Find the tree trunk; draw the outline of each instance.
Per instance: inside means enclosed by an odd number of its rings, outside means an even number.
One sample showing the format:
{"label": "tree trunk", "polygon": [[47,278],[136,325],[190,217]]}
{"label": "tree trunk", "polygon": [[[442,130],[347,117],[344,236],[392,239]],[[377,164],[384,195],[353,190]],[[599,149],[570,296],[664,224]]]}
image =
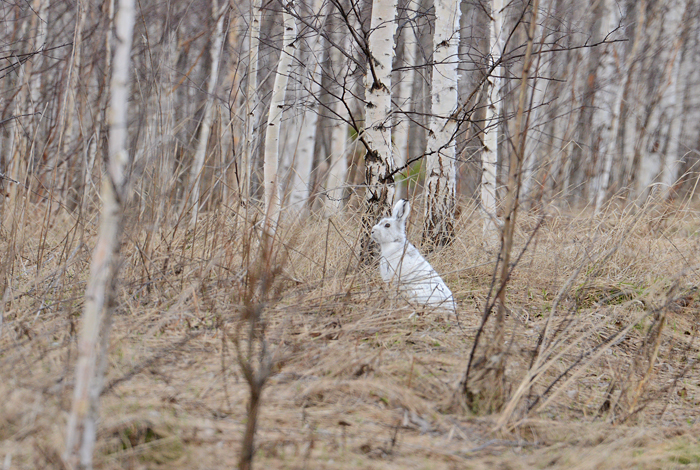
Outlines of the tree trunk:
{"label": "tree trunk", "polygon": [[[607,188],[617,136],[618,105],[615,98],[621,95],[622,86],[615,78],[619,71],[615,60],[622,56],[621,50],[616,50],[617,44],[604,44],[602,48],[597,64],[596,76],[597,86],[595,90],[594,105],[591,121],[591,150],[593,154],[593,178],[590,179],[589,202],[594,203],[597,212],[600,207],[599,202],[604,196]],[[604,0],[598,5],[602,10],[600,14],[599,33],[600,37],[606,37],[619,22],[618,7],[613,0]]]}
{"label": "tree trunk", "polygon": [[272,98],[270,103],[264,151],[264,186],[265,208],[265,230],[270,235],[274,234],[279,220],[280,211],[279,162],[279,141],[281,118],[284,106],[285,96],[289,73],[294,53],[294,42],[296,38],[296,26],[293,15],[289,13],[294,9],[294,3],[291,1],[285,5],[283,12],[283,26],[284,30],[283,43],[274,83]]}
{"label": "tree trunk", "polygon": [[[636,197],[641,200],[654,192],[653,183],[660,182],[664,172],[665,155],[668,151],[675,119],[677,96],[674,82],[676,66],[685,36],[684,14],[685,1],[677,0],[670,4],[658,6],[657,17],[650,20],[653,35],[657,34],[661,37],[675,38],[669,46],[664,47],[653,57],[651,71],[647,78],[649,87],[653,89],[654,93],[647,93],[650,110],[645,124],[641,129],[639,143],[640,159],[635,159],[639,164],[638,170],[632,169],[636,174]],[[676,148],[676,154],[673,158],[678,157]]]}
{"label": "tree trunk", "polygon": [[370,247],[369,231],[377,218],[388,213],[393,203],[395,188],[393,174],[395,167],[392,151],[390,126],[391,122],[391,79],[398,0],[373,0],[371,26],[367,46],[369,56],[365,78],[365,128],[361,137],[366,145],[365,166],[365,201],[366,205],[362,223],[364,232],[361,260],[368,262],[374,257]]}
{"label": "tree trunk", "polygon": [[245,144],[243,149],[239,173],[240,196],[242,204],[247,204],[252,191],[251,178],[254,152],[259,134],[258,126],[261,101],[257,91],[258,87],[258,72],[259,64],[258,59],[260,39],[262,14],[262,0],[251,0],[251,7],[249,29],[248,64],[245,108],[246,112],[245,131]]}
{"label": "tree trunk", "polygon": [[207,89],[207,96],[205,100],[205,107],[200,127],[199,137],[190,174],[190,180],[191,196],[189,200],[193,203],[191,225],[196,223],[199,211],[200,185],[201,175],[206,157],[206,153],[214,112],[214,99],[217,86],[222,47],[227,33],[223,28],[226,11],[229,5],[226,1],[219,9],[217,0],[212,0],[212,16],[216,22],[214,34],[212,39],[210,52],[211,60],[211,66]]}
{"label": "tree trunk", "polygon": [[83,162],[82,139],[78,136],[74,136],[75,121],[84,119],[80,113],[75,117],[76,112],[77,96],[80,90],[82,65],[82,36],[89,4],[83,0],[77,2],[77,15],[73,41],[73,47],[68,75],[65,104],[62,113],[64,117],[62,134],[60,138],[62,145],[62,149],[65,160],[64,170],[62,174],[62,189],[68,210],[72,212],[77,208],[79,201],[78,195],[80,190],[81,177],[84,170],[82,163]]}
{"label": "tree trunk", "polygon": [[439,246],[447,245],[454,236],[456,168],[455,136],[457,129],[457,121],[450,116],[455,112],[458,102],[458,57],[460,16],[461,12],[460,3],[455,0],[434,0],[436,20],[433,44],[433,56],[434,68],[432,78],[432,104],[430,128],[426,153],[425,212],[425,221],[423,238]]}
{"label": "tree trunk", "polygon": [[669,96],[668,125],[668,142],[664,158],[661,179],[662,187],[665,197],[673,196],[673,188],[678,178],[679,163],[681,159],[680,150],[680,145],[683,103],[683,97],[686,86],[686,77],[681,66],[686,50],[685,46],[687,34],[689,30],[687,16],[683,14],[690,8],[692,0],[687,0],[683,2],[679,2],[671,6],[672,21],[679,23],[681,30],[676,39],[674,46],[675,52],[675,58],[673,59],[669,78],[669,88],[667,92]]}
{"label": "tree trunk", "polygon": [[[462,391],[470,408],[488,412],[499,411],[505,402],[505,368],[506,364],[505,337],[506,289],[509,282],[512,267],[510,262],[519,203],[519,198],[522,180],[522,166],[526,148],[528,124],[526,105],[529,71],[531,63],[539,0],[533,0],[528,35],[519,90],[519,98],[514,125],[515,129],[509,161],[507,191],[504,203],[504,225],[501,234],[501,244],[499,269],[500,273],[496,298],[493,305],[496,310],[496,315],[493,333],[486,346],[482,358],[478,361],[474,377],[470,380],[471,357],[462,385]],[[480,332],[491,314],[491,310],[486,310]],[[474,346],[478,344],[478,337]]]}
{"label": "tree trunk", "polygon": [[[330,69],[333,74],[331,93],[334,97],[333,109],[335,116],[332,130],[329,171],[326,185],[325,214],[329,216],[337,214],[342,208],[344,204],[346,178],[348,169],[347,159],[348,141],[348,125],[346,121],[350,119],[347,110],[352,98],[351,90],[347,90],[350,64],[340,48],[347,50],[350,43],[348,35],[342,29],[343,24],[336,15],[332,15],[332,41],[339,46],[333,48],[330,54],[331,60]],[[329,10],[333,9],[333,4],[329,2]]]}
{"label": "tree trunk", "polygon": [[[611,177],[613,162],[620,148],[617,144],[620,131],[625,103],[625,98],[629,91],[630,84],[635,73],[638,52],[642,39],[642,33],[644,29],[646,8],[646,0],[640,0],[637,5],[637,18],[632,46],[626,57],[622,68],[619,72],[624,79],[624,83],[617,87],[615,99],[612,110],[612,121],[610,125],[611,130],[607,141],[601,140],[601,152],[603,160],[603,166],[600,184],[596,195],[595,208],[595,213],[599,213],[606,198]],[[624,163],[624,153],[623,158],[618,160]],[[611,48],[615,45],[607,45]]]}
{"label": "tree trunk", "polygon": [[490,55],[489,68],[491,72],[487,82],[487,104],[484,134],[484,149],[482,154],[481,204],[483,212],[483,242],[486,247],[495,247],[499,234],[497,220],[496,190],[499,134],[502,105],[500,93],[503,74],[503,67],[500,63],[503,52],[503,0],[491,0],[490,43]]}
{"label": "tree trunk", "polygon": [[298,132],[298,143],[294,160],[294,169],[291,176],[289,198],[290,213],[301,217],[307,213],[310,191],[311,175],[314,159],[318,118],[318,102],[321,92],[321,83],[320,64],[323,54],[323,39],[320,33],[323,27],[322,3],[318,0],[313,0],[311,7],[317,34],[313,34],[304,48],[308,59],[303,62],[304,75],[301,77],[305,103],[301,117],[301,127]]}
{"label": "tree trunk", "polygon": [[[416,27],[413,12],[418,6],[411,5],[412,0],[406,0],[400,22],[404,26],[399,30],[396,48],[400,53],[396,65],[400,67],[399,71],[394,71],[397,85],[397,95],[394,101],[396,109],[393,118],[392,139],[396,148],[395,161],[397,168],[403,168],[410,160],[410,136],[411,120],[408,113],[414,108],[413,89],[415,78],[415,68],[417,53],[417,39],[414,28]],[[400,178],[396,183],[396,198],[406,198],[410,175],[409,167],[399,172]]]}
{"label": "tree trunk", "polygon": [[134,23],[134,0],[119,0],[119,8],[115,21],[116,44],[112,70],[109,121],[110,130],[107,169],[102,181],[101,197],[103,206],[97,243],[93,252],[78,342],[78,356],[73,401],[66,432],[66,448],[64,458],[70,468],[91,469],[93,452],[96,437],[99,403],[109,341],[109,321],[114,283],[116,279],[122,224],[122,207],[128,196],[127,168],[130,158],[127,146],[127,111],[129,92],[131,43]]}

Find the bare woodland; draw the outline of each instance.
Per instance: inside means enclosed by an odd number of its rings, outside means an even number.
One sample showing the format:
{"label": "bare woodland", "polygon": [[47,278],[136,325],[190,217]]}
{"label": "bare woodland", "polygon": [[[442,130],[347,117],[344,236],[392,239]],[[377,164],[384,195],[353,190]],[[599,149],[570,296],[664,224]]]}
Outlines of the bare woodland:
{"label": "bare woodland", "polygon": [[[700,462],[699,280],[700,4],[697,0],[283,0],[99,1],[13,0],[3,3],[0,54],[0,295],[0,463],[3,469],[180,468],[675,468]],[[378,276],[378,251],[368,231],[402,197],[412,202],[407,234],[449,286],[457,305],[456,314],[415,306]]]}

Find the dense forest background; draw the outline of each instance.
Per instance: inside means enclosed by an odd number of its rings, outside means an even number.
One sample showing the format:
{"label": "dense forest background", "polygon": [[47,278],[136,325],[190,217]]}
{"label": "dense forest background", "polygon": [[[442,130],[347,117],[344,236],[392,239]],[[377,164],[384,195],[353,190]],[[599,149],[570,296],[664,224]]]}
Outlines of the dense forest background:
{"label": "dense forest background", "polygon": [[[560,1],[539,2],[528,91],[529,129],[523,173],[522,199],[533,205],[543,200],[598,207],[612,197],[643,198],[652,183],[676,196],[694,188],[699,104],[693,92],[698,81],[697,6],[693,1],[599,1],[584,3]],[[266,3],[259,11],[259,43],[251,56],[250,4],[218,5],[208,2],[153,2],[139,6],[134,29],[128,146],[134,158],[129,170],[137,203],[154,215],[161,212],[157,201],[166,200],[189,211],[196,205],[207,209],[248,197],[261,202],[266,131],[273,85],[283,45],[282,4]],[[115,5],[39,1],[5,5],[2,93],[2,167],[8,194],[18,181],[26,186],[34,200],[50,197],[70,211],[94,205],[107,146],[106,112],[112,48],[109,33]],[[409,180],[411,192],[422,187],[431,116],[435,94],[431,89],[435,69],[450,69],[456,89],[454,142],[459,196],[478,199],[483,169],[484,138],[493,131],[498,135],[497,194],[505,185],[509,139],[518,102],[518,87],[527,38],[528,2],[510,2],[500,5],[500,30],[491,36],[492,16],[489,2],[459,2],[447,7],[458,29],[448,35],[456,53],[434,58],[435,9],[431,1],[398,3],[391,44],[390,117],[386,122],[400,195]],[[356,138],[364,130],[365,81],[371,24],[372,3],[322,3],[293,5],[294,35],[278,143],[279,176],[286,212],[352,203],[352,195],[363,192],[365,142]],[[496,119],[486,115],[489,106],[497,107]],[[489,83],[498,88],[490,94]]]}

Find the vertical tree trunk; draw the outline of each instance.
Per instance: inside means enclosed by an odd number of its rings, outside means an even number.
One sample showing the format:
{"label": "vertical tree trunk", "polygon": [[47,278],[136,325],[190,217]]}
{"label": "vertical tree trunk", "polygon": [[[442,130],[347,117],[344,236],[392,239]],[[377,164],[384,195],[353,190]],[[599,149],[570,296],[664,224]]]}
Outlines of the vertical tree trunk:
{"label": "vertical tree trunk", "polygon": [[459,30],[461,10],[459,0],[435,0],[434,4],[436,19],[433,43],[433,58],[434,66],[432,78],[432,104],[430,130],[426,154],[425,211],[425,221],[423,238],[439,246],[447,244],[454,238],[456,168],[455,135],[458,125],[451,115],[456,110],[458,102],[458,52],[460,36]]}
{"label": "vertical tree trunk", "polygon": [[305,105],[301,117],[301,127],[298,133],[298,142],[290,184],[289,202],[290,214],[303,215],[307,212],[310,193],[311,174],[314,158],[318,118],[318,102],[321,92],[321,80],[320,65],[323,55],[323,39],[320,33],[323,29],[324,19],[321,10],[323,6],[319,0],[314,0],[311,5],[315,26],[318,33],[307,39],[308,43],[306,50],[308,58],[304,63],[304,75],[302,79],[302,88],[304,92]]}
{"label": "vertical tree trunk", "polygon": [[[7,218],[4,222],[14,234],[18,221],[18,211],[23,204],[19,204],[19,185],[23,177],[23,168],[29,143],[20,121],[22,115],[27,112],[29,96],[28,83],[32,74],[31,65],[25,65],[15,58],[10,56],[12,67],[17,69],[16,82],[17,94],[11,99],[13,112],[16,120],[10,131],[10,137],[8,141],[6,165],[3,169],[6,175],[10,177],[5,203]],[[19,37],[25,37],[28,30],[32,30],[29,19],[20,19]]]}
{"label": "vertical tree trunk", "polygon": [[64,458],[70,468],[91,469],[93,452],[96,437],[99,402],[109,340],[109,329],[110,303],[117,271],[122,223],[122,206],[127,199],[128,184],[126,171],[130,158],[127,146],[127,109],[129,93],[131,43],[134,23],[134,0],[119,0],[119,8],[115,21],[115,54],[113,62],[109,119],[110,132],[109,141],[109,154],[106,173],[103,178],[101,196],[103,206],[97,243],[93,253],[78,342],[78,356],[73,401],[66,432],[66,448]]}
{"label": "vertical tree trunk", "polygon": [[[646,85],[654,91],[651,93],[647,92],[644,97],[648,102],[647,108],[649,109],[645,124],[641,127],[638,145],[639,156],[632,165],[636,180],[636,195],[640,200],[654,191],[652,184],[661,181],[664,171],[665,156],[668,151],[675,121],[677,97],[674,81],[677,62],[687,30],[684,23],[684,13],[687,3],[683,0],[676,0],[667,4],[657,4],[657,14],[649,20],[652,35],[659,34],[661,38],[675,38],[670,44],[650,39],[651,44],[658,47],[657,44],[661,46],[657,54],[649,58],[652,64]],[[638,169],[634,168],[634,163],[638,163]],[[673,158],[678,158],[676,148],[676,154]]]}
{"label": "vertical tree trunk", "polygon": [[264,151],[264,186],[265,208],[265,229],[268,234],[273,235],[279,221],[280,211],[279,162],[279,141],[281,118],[284,106],[285,95],[291,63],[294,56],[294,42],[296,38],[296,24],[291,13],[295,4],[291,1],[285,5],[283,12],[283,24],[284,32],[282,48],[274,82],[272,98],[270,104]]}
{"label": "vertical tree trunk", "polygon": [[492,247],[496,245],[498,238],[496,191],[499,133],[502,104],[500,93],[503,74],[503,67],[500,63],[503,52],[503,0],[491,0],[491,19],[489,31],[490,43],[490,55],[489,68],[491,72],[487,82],[487,104],[484,135],[484,148],[482,155],[481,204],[484,218],[483,225],[483,242],[485,246]]}
{"label": "vertical tree trunk", "polygon": [[79,203],[79,184],[84,169],[82,164],[83,160],[82,141],[81,136],[74,136],[75,130],[75,121],[84,119],[80,113],[76,116],[76,108],[81,82],[82,60],[82,36],[89,4],[83,0],[79,0],[77,4],[77,15],[73,41],[73,47],[67,83],[65,106],[61,111],[64,118],[64,128],[61,138],[62,144],[62,151],[65,161],[61,184],[67,207],[69,211],[74,211]]}
{"label": "vertical tree trunk", "polygon": [[249,42],[247,80],[245,103],[246,114],[245,131],[245,143],[242,153],[241,164],[239,170],[241,201],[246,205],[251,194],[251,174],[255,147],[257,143],[260,105],[261,101],[257,91],[258,83],[258,73],[259,63],[258,59],[262,10],[262,0],[251,0],[251,8],[249,24]]}
{"label": "vertical tree trunk", "polygon": [[[330,54],[331,59],[330,70],[333,75],[331,93],[334,97],[333,109],[336,116],[332,128],[329,171],[326,185],[325,214],[329,216],[337,214],[343,207],[345,192],[344,188],[348,169],[347,159],[348,139],[348,125],[345,121],[349,119],[346,106],[349,106],[352,96],[348,88],[347,78],[349,74],[350,64],[340,49],[346,50],[350,43],[348,35],[342,28],[343,24],[337,16],[328,14],[332,22],[332,29],[331,38],[338,47],[333,47]],[[329,12],[334,8],[332,2],[329,5]]]}
{"label": "vertical tree trunk", "polygon": [[672,21],[679,24],[680,31],[674,42],[675,56],[672,62],[670,71],[668,92],[669,98],[668,123],[668,141],[664,158],[661,178],[662,188],[666,198],[672,195],[672,188],[675,184],[678,176],[679,163],[681,159],[680,150],[681,127],[682,123],[683,98],[686,85],[686,77],[681,66],[686,51],[685,44],[689,29],[687,15],[683,14],[689,10],[692,0],[687,0],[672,4],[671,9]]}
{"label": "vertical tree trunk", "polygon": [[[411,0],[406,0],[400,21],[403,25],[398,34],[396,49],[400,52],[400,63],[396,63],[401,69],[394,72],[397,84],[397,95],[395,99],[396,111],[393,117],[392,139],[396,148],[395,161],[397,168],[403,168],[409,160],[411,120],[408,113],[414,108],[413,89],[415,78],[415,68],[417,52],[417,38],[415,32],[415,22],[413,11],[419,7]],[[407,168],[399,173],[400,177],[396,184],[396,198],[404,198],[407,194],[409,179],[409,169]]]}
{"label": "vertical tree trunk", "polygon": [[212,0],[212,16],[216,22],[214,34],[212,39],[210,52],[211,60],[211,67],[207,87],[207,96],[205,102],[205,107],[200,128],[199,137],[190,174],[191,201],[193,205],[191,224],[195,224],[198,218],[201,175],[206,157],[206,153],[214,112],[214,99],[216,91],[222,48],[227,32],[223,28],[226,11],[229,3],[225,2],[220,9],[217,0]]}
{"label": "vertical tree trunk", "polygon": [[[39,20],[36,26],[36,35],[34,39],[34,51],[46,49],[47,33],[49,21],[48,12],[50,4],[50,0],[35,0],[33,7]],[[40,99],[40,95],[42,88],[42,74],[38,73],[34,73],[30,78],[30,96],[32,104],[36,106]],[[32,67],[40,70],[43,63],[43,54],[40,54],[32,59]]]}
{"label": "vertical tree trunk", "polygon": [[395,188],[393,175],[395,164],[393,159],[390,127],[391,121],[391,79],[398,0],[373,0],[371,24],[368,42],[367,72],[365,78],[365,128],[361,137],[366,145],[365,166],[365,211],[362,224],[365,232],[362,244],[362,260],[367,263],[371,258],[369,232],[378,217],[387,213],[393,204]]}
{"label": "vertical tree trunk", "polygon": [[[628,95],[631,82],[636,69],[637,57],[645,24],[646,6],[646,0],[639,0],[636,6],[637,10],[637,17],[632,45],[619,72],[625,82],[617,87],[612,112],[609,138],[605,141],[601,140],[601,152],[603,160],[603,166],[600,184],[596,195],[595,208],[595,213],[599,212],[605,200],[611,177],[613,162],[620,148],[617,144],[622,121],[626,95]],[[623,158],[618,160],[624,164],[624,153]]]}
{"label": "vertical tree trunk", "polygon": [[[597,211],[600,207],[597,201],[605,195],[609,178],[609,169],[612,165],[608,163],[615,151],[615,144],[617,140],[617,128],[618,110],[616,99],[623,87],[615,77],[620,71],[616,63],[622,55],[622,51],[616,48],[617,44],[603,44],[598,58],[595,74],[597,85],[594,91],[593,108],[591,119],[591,136],[590,141],[592,162],[591,166],[592,176],[589,181],[589,202],[594,203]],[[607,37],[617,25],[620,19],[618,15],[619,6],[612,0],[604,0],[599,3],[600,12],[598,36]]]}
{"label": "vertical tree trunk", "polygon": [[[528,125],[526,105],[529,71],[531,63],[538,10],[539,0],[534,0],[531,9],[530,21],[519,90],[519,97],[514,125],[515,131],[510,152],[507,189],[504,205],[504,225],[501,234],[501,247],[499,259],[499,267],[500,273],[496,298],[493,305],[496,310],[496,316],[492,335],[485,347],[484,355],[478,362],[480,370],[476,377],[470,380],[470,371],[475,348],[478,344],[478,338],[476,339],[465,377],[461,385],[461,391],[471,408],[478,407],[480,411],[492,412],[500,410],[504,403],[506,394],[505,379],[506,354],[504,350],[505,344],[506,288],[509,282],[512,267],[510,261],[519,203],[519,198],[522,180],[522,166],[526,148]],[[487,309],[483,318],[481,332],[492,311]]]}

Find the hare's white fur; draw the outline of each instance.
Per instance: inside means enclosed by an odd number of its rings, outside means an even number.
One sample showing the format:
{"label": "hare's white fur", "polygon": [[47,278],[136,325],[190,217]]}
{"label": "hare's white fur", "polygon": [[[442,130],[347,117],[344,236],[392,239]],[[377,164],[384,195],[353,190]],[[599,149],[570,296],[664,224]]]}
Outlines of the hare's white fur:
{"label": "hare's white fur", "polygon": [[393,208],[391,217],[381,219],[372,229],[371,235],[373,240],[379,244],[381,250],[380,267],[380,273],[384,281],[391,286],[396,286],[414,302],[420,305],[454,312],[456,308],[455,302],[451,291],[431,265],[406,238],[406,223],[410,210],[410,202],[402,199],[397,202]]}

